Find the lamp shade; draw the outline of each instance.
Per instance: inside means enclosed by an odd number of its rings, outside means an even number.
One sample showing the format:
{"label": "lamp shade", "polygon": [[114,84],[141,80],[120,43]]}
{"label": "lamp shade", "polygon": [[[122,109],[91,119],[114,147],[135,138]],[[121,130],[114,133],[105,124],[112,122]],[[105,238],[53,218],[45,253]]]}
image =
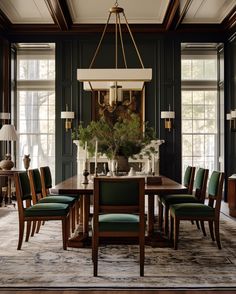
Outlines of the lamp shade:
{"label": "lamp shade", "polygon": [[174,119],[175,117],[175,112],[173,111],[162,111],[161,114],[161,118],[164,119]]}
{"label": "lamp shade", "polygon": [[62,111],[61,114],[61,119],[74,119],[74,112],[72,111]]}
{"label": "lamp shade", "polygon": [[232,117],[231,113],[227,113],[226,115],[226,119],[229,120],[233,119],[232,118]]}
{"label": "lamp shade", "polygon": [[236,118],[236,110],[231,110],[231,118]]}
{"label": "lamp shade", "polygon": [[0,119],[5,120],[9,120],[10,118],[10,113],[5,112],[1,112],[3,113],[0,113]]}
{"label": "lamp shade", "polygon": [[[82,82],[84,82],[84,90],[108,90],[110,87],[111,83],[117,82],[121,86],[123,90],[142,90],[144,83],[150,81],[152,78],[152,69],[134,68],[130,69],[124,68],[126,69],[118,69],[115,68],[111,69],[77,69],[77,79]],[[92,85],[92,89],[91,88]]]}
{"label": "lamp shade", "polygon": [[3,141],[16,141],[18,138],[17,132],[16,131],[14,125],[8,124],[4,124],[6,125],[3,125],[0,131],[0,140]]}

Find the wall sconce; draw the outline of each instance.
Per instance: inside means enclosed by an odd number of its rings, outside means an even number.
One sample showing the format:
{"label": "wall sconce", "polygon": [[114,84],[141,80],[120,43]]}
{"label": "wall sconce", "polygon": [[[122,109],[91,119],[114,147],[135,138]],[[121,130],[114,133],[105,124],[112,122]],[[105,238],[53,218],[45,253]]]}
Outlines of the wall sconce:
{"label": "wall sconce", "polygon": [[175,117],[175,113],[174,111],[170,111],[170,104],[169,106],[169,110],[167,111],[161,111],[161,118],[164,119],[165,119],[165,128],[170,130],[169,131],[169,133],[172,127],[172,119],[176,118]]}
{"label": "wall sconce", "polygon": [[236,128],[236,108],[235,110],[231,110],[231,112],[226,114],[226,120],[229,120],[230,124],[230,126],[231,130],[235,130]]}
{"label": "wall sconce", "polygon": [[68,111],[68,105],[66,105],[66,111],[62,111],[61,114],[61,119],[65,119],[65,125],[66,133],[70,128],[71,130],[72,124],[72,119],[74,119],[75,115],[73,111]]}

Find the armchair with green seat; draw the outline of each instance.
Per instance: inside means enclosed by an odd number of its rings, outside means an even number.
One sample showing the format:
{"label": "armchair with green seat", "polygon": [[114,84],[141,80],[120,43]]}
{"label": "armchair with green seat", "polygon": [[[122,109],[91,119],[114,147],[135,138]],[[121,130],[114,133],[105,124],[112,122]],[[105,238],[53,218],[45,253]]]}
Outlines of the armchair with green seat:
{"label": "armchair with green seat", "polygon": [[112,178],[98,177],[94,179],[94,208],[92,224],[92,257],[94,268],[94,276],[97,276],[98,268],[98,248],[100,239],[104,237],[109,239],[114,238],[125,238],[132,237],[138,239],[140,256],[140,276],[144,276],[144,252],[145,230],[144,199],[144,190],[145,182],[144,178]]}
{"label": "armchair with green seat", "polygon": [[[179,227],[181,221],[200,221],[202,224],[204,221],[208,221],[210,233],[211,237],[214,242],[215,238],[219,249],[221,249],[219,229],[220,208],[221,206],[222,194],[224,178],[224,173],[222,172],[213,171],[209,180],[208,189],[208,204],[200,203],[190,203],[172,204],[169,209],[170,209],[171,224],[170,235],[171,239],[173,235],[173,226],[174,228],[174,249],[177,249],[178,245]],[[213,235],[215,231],[215,236]]]}
{"label": "armchair with green seat", "polygon": [[19,221],[19,233],[18,244],[17,249],[20,250],[22,245],[24,233],[25,223],[27,224],[26,229],[26,237],[25,241],[27,242],[29,239],[31,224],[33,222],[41,221],[58,220],[62,222],[62,229],[63,249],[66,250],[67,248],[67,243],[69,235],[70,221],[70,210],[68,204],[58,203],[39,203],[32,206],[32,197],[31,193],[30,184],[27,172],[20,172],[14,174],[14,178],[16,190],[16,195],[18,211]]}
{"label": "armchair with green seat", "polygon": [[[160,229],[162,229],[163,221],[163,209],[164,211],[164,233],[167,234],[169,225],[168,218],[169,208],[168,204],[165,200],[169,197],[169,198],[172,196],[168,195],[158,195],[158,221]],[[185,169],[183,184],[187,189],[187,192],[185,192],[189,195],[192,195],[193,187],[195,172],[195,167],[189,166],[187,166],[186,171]]]}

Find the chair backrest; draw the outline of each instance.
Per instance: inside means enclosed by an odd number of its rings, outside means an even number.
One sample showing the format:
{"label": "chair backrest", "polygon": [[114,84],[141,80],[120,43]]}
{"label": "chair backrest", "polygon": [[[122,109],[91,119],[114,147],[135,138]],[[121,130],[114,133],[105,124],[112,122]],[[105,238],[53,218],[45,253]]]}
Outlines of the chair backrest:
{"label": "chair backrest", "polygon": [[98,215],[100,213],[131,213],[144,214],[144,190],[145,182],[144,178],[115,178],[96,177],[94,180],[94,215]]}
{"label": "chair backrest", "polygon": [[52,179],[51,172],[49,166],[43,166],[45,167],[40,167],[41,180],[43,196],[45,197],[49,194],[49,190],[52,186]]}
{"label": "chair backrest", "polygon": [[215,213],[218,214],[220,213],[221,202],[222,198],[223,185],[224,181],[224,174],[223,172],[213,171],[209,180],[208,187],[208,199],[209,197],[208,205],[215,208]]}
{"label": "chair backrest", "polygon": [[37,203],[39,199],[38,200],[39,196],[41,198],[43,197],[42,192],[41,176],[40,175],[39,169],[35,168],[37,169],[29,169],[28,172],[32,194],[33,204]]}
{"label": "chair backrest", "polygon": [[194,179],[195,173],[195,167],[189,166],[187,166],[187,167],[184,174],[183,185],[188,189],[187,193],[190,194],[192,194],[193,190]]}
{"label": "chair backrest", "polygon": [[200,168],[199,168],[196,174],[195,181],[194,180],[195,193],[195,197],[202,203],[204,203],[205,198],[206,194],[206,190],[208,177],[209,171],[208,169]]}
{"label": "chair backrest", "polygon": [[14,178],[16,190],[16,196],[18,209],[19,215],[23,214],[24,208],[24,201],[26,201],[26,205],[28,208],[31,204],[32,197],[31,192],[30,184],[27,172],[26,171],[24,172],[19,172],[14,174]]}

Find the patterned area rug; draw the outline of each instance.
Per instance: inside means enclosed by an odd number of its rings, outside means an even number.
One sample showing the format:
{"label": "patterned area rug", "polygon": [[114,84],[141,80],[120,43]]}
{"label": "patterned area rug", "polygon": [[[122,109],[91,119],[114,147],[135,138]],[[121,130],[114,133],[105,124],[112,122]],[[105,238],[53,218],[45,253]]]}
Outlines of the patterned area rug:
{"label": "patterned area rug", "polygon": [[139,277],[138,247],[134,245],[112,245],[102,246],[99,251],[99,276],[95,278],[92,271],[91,249],[87,248],[76,249],[70,248],[66,251],[62,250],[61,229],[59,222],[47,222],[40,232],[27,243],[23,243],[22,250],[18,251],[16,249],[18,238],[18,216],[16,210],[11,210],[10,213],[2,213],[0,220],[0,288],[13,287],[42,288],[63,287],[83,289],[91,288],[95,289],[106,288],[114,289],[121,288],[139,289],[184,288],[236,288],[236,222],[222,215],[221,220],[221,236],[223,249],[219,250],[214,242],[212,242],[209,236],[203,237],[200,231],[190,223],[181,224],[179,247],[177,251],[170,248],[153,248],[146,245],[145,256],[145,277]]}

